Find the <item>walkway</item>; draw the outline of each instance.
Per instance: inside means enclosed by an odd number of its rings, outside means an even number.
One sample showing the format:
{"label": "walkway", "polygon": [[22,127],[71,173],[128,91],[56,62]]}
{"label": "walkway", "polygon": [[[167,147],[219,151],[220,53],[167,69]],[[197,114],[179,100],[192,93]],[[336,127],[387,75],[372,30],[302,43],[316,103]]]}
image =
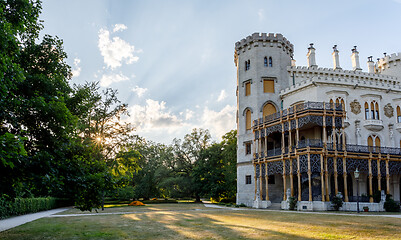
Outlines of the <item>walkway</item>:
{"label": "walkway", "polygon": [[29,222],[45,217],[61,212],[68,210],[70,208],[57,208],[59,209],[54,209],[46,211],[18,216],[9,218],[8,219],[0,220],[0,232],[7,230],[26,223]]}
{"label": "walkway", "polygon": [[267,209],[246,208],[237,208],[227,207],[211,204],[204,204],[205,207],[214,208],[224,209],[224,208],[228,210],[243,210],[260,211],[281,212],[289,213],[310,214],[331,215],[349,216],[353,216],[374,217],[384,217],[401,218],[401,214],[396,214],[392,215],[388,214],[389,215],[383,214],[368,214],[348,213],[327,212],[322,212],[302,211],[295,211],[285,210],[271,209],[267,208]]}

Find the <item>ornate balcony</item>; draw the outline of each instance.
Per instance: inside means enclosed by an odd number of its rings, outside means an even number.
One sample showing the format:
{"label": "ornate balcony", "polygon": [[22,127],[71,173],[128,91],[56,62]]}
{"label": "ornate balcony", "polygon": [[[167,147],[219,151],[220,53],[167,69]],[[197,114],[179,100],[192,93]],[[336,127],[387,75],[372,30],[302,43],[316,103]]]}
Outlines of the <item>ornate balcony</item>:
{"label": "ornate balcony", "polygon": [[[389,154],[395,156],[401,157],[401,148],[383,147],[376,147],[361,145],[350,144],[346,144],[346,148],[347,154],[370,154],[368,153],[377,154]],[[300,150],[304,149],[308,147],[315,149],[319,149],[324,150],[324,145],[321,139],[306,139],[299,142],[297,147],[294,146],[292,153],[293,153],[295,149]],[[274,148],[276,149],[271,149],[267,151],[267,153],[264,152],[260,154],[255,152],[254,157],[255,161],[262,159],[266,157],[268,158],[281,156],[282,152],[282,148]],[[334,145],[331,143],[327,143],[327,151],[334,151]],[[338,152],[343,152],[343,144],[336,144],[336,148]],[[284,151],[284,154],[289,154],[287,146]]]}
{"label": "ornate balcony", "polygon": [[369,130],[374,131],[380,131],[384,128],[383,123],[383,121],[381,120],[372,119],[368,119],[364,121],[364,127]]}

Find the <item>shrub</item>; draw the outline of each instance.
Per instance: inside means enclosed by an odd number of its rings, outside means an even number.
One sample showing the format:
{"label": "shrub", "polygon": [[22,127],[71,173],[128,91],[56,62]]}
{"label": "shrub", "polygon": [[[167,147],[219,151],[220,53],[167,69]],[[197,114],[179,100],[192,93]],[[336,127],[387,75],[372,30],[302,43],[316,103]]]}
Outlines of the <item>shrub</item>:
{"label": "shrub", "polygon": [[143,202],[138,201],[134,201],[130,203],[127,205],[132,206],[143,206],[146,204],[141,203]]}
{"label": "shrub", "polygon": [[243,203],[242,203],[238,206],[243,207],[248,207]]}
{"label": "shrub", "polygon": [[52,209],[64,204],[70,202],[63,199],[58,204],[58,199],[53,197],[39,198],[15,198],[14,201],[7,200],[5,197],[0,197],[0,219],[16,215],[20,215],[42,211]]}
{"label": "shrub", "polygon": [[343,194],[339,193],[337,195],[332,198],[331,202],[333,207],[335,211],[338,211],[341,206],[342,208],[343,204],[342,195]]}
{"label": "shrub", "polygon": [[391,198],[392,195],[391,194],[387,194],[386,196],[386,200],[384,204],[384,209],[385,207],[386,212],[399,212],[400,210],[400,205]]}
{"label": "shrub", "polygon": [[295,209],[297,205],[297,201],[296,197],[289,197],[288,201],[289,203],[289,209],[291,210],[295,210]]}

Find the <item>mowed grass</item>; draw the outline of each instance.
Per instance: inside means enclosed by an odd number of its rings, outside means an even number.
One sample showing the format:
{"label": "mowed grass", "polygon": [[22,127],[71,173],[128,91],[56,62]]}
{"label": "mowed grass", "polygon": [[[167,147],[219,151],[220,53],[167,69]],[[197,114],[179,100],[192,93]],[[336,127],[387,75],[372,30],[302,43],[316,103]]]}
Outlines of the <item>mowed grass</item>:
{"label": "mowed grass", "polygon": [[[128,214],[102,215],[90,216],[76,216],[43,218],[0,233],[0,239],[401,239],[401,219],[395,218],[372,216],[344,216],[320,214],[313,214],[267,211],[256,211],[251,209],[235,210],[206,208],[200,204],[151,204],[141,207],[120,207],[106,208],[110,212],[135,212]],[[79,212],[74,209],[60,214],[74,214]]]}

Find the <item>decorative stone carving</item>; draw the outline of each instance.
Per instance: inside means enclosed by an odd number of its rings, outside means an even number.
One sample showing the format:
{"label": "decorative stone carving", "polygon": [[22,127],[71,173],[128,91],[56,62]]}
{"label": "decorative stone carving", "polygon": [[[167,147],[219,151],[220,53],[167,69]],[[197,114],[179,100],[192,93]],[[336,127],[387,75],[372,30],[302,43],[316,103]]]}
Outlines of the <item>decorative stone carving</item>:
{"label": "decorative stone carving", "polygon": [[389,118],[393,117],[394,109],[391,105],[390,103],[389,103],[385,105],[384,110],[385,115]]}
{"label": "decorative stone carving", "polygon": [[350,103],[351,111],[353,113],[357,115],[358,114],[361,112],[361,106],[359,102],[355,99],[354,101]]}

